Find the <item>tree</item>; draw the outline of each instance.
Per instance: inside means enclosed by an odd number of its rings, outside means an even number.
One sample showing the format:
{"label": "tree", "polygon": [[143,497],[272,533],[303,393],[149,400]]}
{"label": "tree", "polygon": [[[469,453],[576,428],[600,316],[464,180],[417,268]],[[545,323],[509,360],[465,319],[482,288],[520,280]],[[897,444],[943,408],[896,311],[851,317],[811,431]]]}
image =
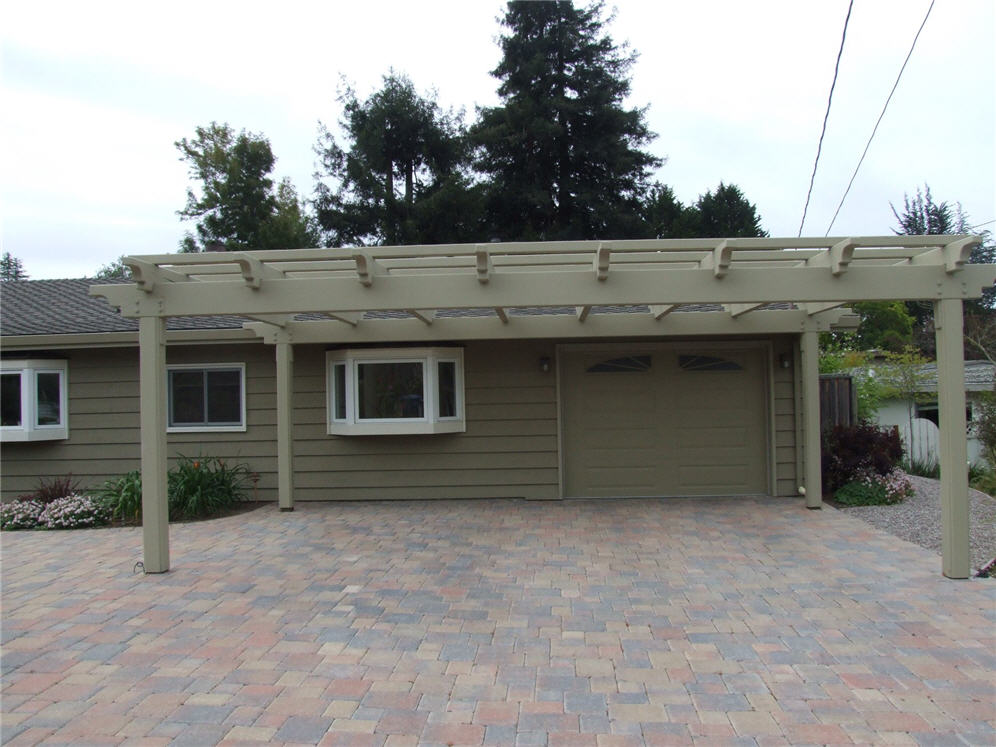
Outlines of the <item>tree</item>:
{"label": "tree", "polygon": [[854,303],[852,307],[861,319],[856,336],[857,345],[864,350],[882,350],[896,352],[902,351],[913,342],[913,334],[914,318],[908,311],[905,303],[901,301],[871,301]]}
{"label": "tree", "polygon": [[[462,115],[443,111],[435,100],[435,93],[419,95],[408,77],[391,72],[383,78],[383,87],[362,102],[349,86],[339,97],[345,111],[340,123],[348,141],[347,150],[337,144],[331,132],[322,124],[316,149],[322,171],[316,174],[316,204],[318,220],[331,245],[383,243],[390,244],[440,243],[478,240],[479,191],[464,172],[469,159]],[[332,186],[323,181],[331,177]]]}
{"label": "tree", "polygon": [[[929,185],[925,184],[922,191],[918,185],[914,198],[904,193],[904,208],[901,215],[890,202],[890,207],[899,227],[893,230],[898,235],[924,235],[973,234],[968,214],[964,212],[960,203],[934,202]],[[906,307],[914,318],[914,338],[918,347],[928,355],[933,355],[935,346],[932,303],[925,301],[909,301]],[[966,303],[966,315],[975,317],[977,326],[996,325],[996,289],[985,289],[981,301],[970,301]],[[969,263],[993,263],[996,259],[996,247],[988,230],[978,233],[983,241],[971,251]],[[969,345],[965,353],[971,355],[978,352]]]}
{"label": "tree", "polygon": [[318,241],[289,183],[281,188],[285,194],[275,193],[271,174],[276,160],[268,140],[261,135],[240,131],[237,135],[229,125],[212,122],[208,127],[196,127],[194,140],[183,139],[174,143],[188,165],[190,177],[199,183],[199,194],[188,188],[186,206],[177,213],[184,219],[197,219],[196,236],[188,233],[181,242],[181,251],[273,249],[313,246]]}
{"label": "tree", "polygon": [[29,277],[24,270],[22,262],[19,258],[13,256],[8,252],[4,252],[0,260],[0,281],[7,281],[25,280]]}
{"label": "tree", "polygon": [[697,227],[695,223],[697,216],[692,208],[686,207],[676,197],[670,186],[655,182],[650,188],[641,202],[641,217],[645,227],[643,237],[659,239],[681,238],[693,236]]}
{"label": "tree", "polygon": [[123,279],[131,277],[131,273],[127,266],[123,262],[124,256],[122,255],[116,260],[110,263],[103,265],[94,275],[94,279]]}
{"label": "tree", "polygon": [[487,213],[492,233],[506,240],[583,239],[638,236],[644,232],[640,202],[647,190],[651,171],[662,164],[662,160],[640,149],[656,137],[645,124],[645,109],[623,107],[630,90],[630,72],[637,55],[615,44],[605,30],[601,1],[581,9],[566,1],[551,2],[509,2],[501,22],[508,32],[499,39],[503,58],[491,74],[501,81],[498,91],[502,104],[479,110],[479,120],[470,132],[477,149],[476,168],[487,177]]}
{"label": "tree", "polygon": [[769,234],[761,228],[760,218],[755,205],[749,202],[737,186],[720,183],[715,192],[708,191],[698,199],[691,211],[688,221],[695,236],[706,237],[765,237]]}

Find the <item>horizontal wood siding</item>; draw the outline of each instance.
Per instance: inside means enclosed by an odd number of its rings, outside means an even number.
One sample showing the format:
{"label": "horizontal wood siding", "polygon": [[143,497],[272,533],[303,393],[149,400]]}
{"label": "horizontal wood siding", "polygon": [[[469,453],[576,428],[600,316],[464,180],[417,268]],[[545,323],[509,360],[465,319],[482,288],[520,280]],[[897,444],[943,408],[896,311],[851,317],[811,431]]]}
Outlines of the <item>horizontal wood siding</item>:
{"label": "horizontal wood siding", "polygon": [[[72,475],[84,489],[95,487],[104,481],[140,467],[138,348],[110,348],[66,351],[59,356],[68,359],[69,439],[2,444],[2,497],[6,500],[35,490],[40,481]],[[260,344],[168,347],[167,363],[215,363],[238,362],[246,364],[247,432],[168,434],[169,457],[207,455],[247,464],[260,475],[255,496],[261,500],[275,499],[276,477],[274,366],[273,349]]]}
{"label": "horizontal wood siding", "polygon": [[[796,472],[796,427],[795,408],[796,402],[794,365],[793,358],[793,338],[788,336],[773,337],[774,430],[775,440],[775,464],[776,474],[775,487],[777,495],[786,496],[797,495],[798,478]],[[792,363],[787,369],[781,366],[783,357]]]}
{"label": "horizontal wood siding", "polygon": [[[324,345],[295,346],[293,414],[296,500],[503,497],[558,498],[556,371],[541,372],[540,358],[556,359],[551,341],[498,341],[465,345],[466,433],[404,436],[332,436],[327,434]],[[139,467],[138,350],[112,349],[66,351],[69,362],[69,440],[4,444],[2,450],[2,495],[5,500],[34,490],[39,481],[72,474],[86,488]],[[170,346],[168,363],[246,363],[247,425],[246,432],[168,434],[169,457],[209,455],[248,464],[258,476],[256,499],[276,500],[276,434],[274,350],[261,344]],[[793,371],[776,365],[782,353],[792,354],[791,337],[774,340],[774,417],[777,493],[794,496],[797,483]]]}
{"label": "horizontal wood siding", "polygon": [[401,436],[328,436],[326,416],[325,349],[321,346],[295,347],[295,500],[507,497],[556,498],[558,493],[555,373],[540,371],[540,357],[553,358],[553,344],[533,341],[468,343],[465,348],[466,433]]}

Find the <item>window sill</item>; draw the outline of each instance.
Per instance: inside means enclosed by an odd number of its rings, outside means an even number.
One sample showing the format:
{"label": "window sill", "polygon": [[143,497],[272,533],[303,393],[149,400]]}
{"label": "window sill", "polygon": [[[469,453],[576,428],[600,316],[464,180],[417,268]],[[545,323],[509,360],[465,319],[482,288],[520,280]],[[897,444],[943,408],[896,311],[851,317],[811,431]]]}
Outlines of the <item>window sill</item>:
{"label": "window sill", "polygon": [[354,436],[435,434],[444,433],[457,433],[466,431],[466,423],[462,419],[453,421],[388,423],[384,422],[351,424],[334,422],[330,424],[328,431],[329,435]]}
{"label": "window sill", "polygon": [[68,439],[68,429],[59,427],[61,428],[43,429],[36,429],[30,430],[13,428],[0,430],[0,442],[4,443],[15,442],[49,441],[58,440],[64,440]]}
{"label": "window sill", "polygon": [[168,426],[166,432],[170,434],[195,433],[234,432],[246,432],[247,428],[243,424],[236,426]]}

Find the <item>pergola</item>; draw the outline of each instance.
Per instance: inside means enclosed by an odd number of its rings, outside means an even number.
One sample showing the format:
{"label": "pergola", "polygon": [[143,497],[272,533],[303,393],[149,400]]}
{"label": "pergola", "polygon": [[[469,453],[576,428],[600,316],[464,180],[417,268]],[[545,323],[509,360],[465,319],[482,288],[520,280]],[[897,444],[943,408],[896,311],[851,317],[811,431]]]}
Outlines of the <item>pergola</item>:
{"label": "pergola", "polygon": [[147,573],[169,570],[167,499],[165,320],[170,317],[237,316],[276,350],[278,499],[281,509],[293,509],[292,387],[293,345],[307,343],[358,343],[531,338],[568,339],[799,334],[798,368],[802,394],[803,491],[808,508],[821,506],[818,333],[853,320],[845,305],[858,301],[915,300],[933,301],[937,346],[944,576],[963,579],[970,573],[962,301],[977,298],[996,278],[994,265],[967,265],[976,235],[817,238],[754,238],[507,243],[153,255],[125,257],[135,283],[92,286],[90,294],[104,297],[126,317],[139,319],[144,562]]}

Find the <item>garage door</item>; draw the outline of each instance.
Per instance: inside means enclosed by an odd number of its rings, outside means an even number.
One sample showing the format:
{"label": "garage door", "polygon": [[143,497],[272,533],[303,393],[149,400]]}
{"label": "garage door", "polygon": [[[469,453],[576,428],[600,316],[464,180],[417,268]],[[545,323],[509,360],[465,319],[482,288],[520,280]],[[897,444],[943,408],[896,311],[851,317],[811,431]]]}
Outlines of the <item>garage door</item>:
{"label": "garage door", "polygon": [[602,496],[737,495],[767,493],[767,403],[763,349],[705,349],[663,346],[655,348],[609,349],[566,353],[561,360],[564,425],[565,493],[567,497]]}

